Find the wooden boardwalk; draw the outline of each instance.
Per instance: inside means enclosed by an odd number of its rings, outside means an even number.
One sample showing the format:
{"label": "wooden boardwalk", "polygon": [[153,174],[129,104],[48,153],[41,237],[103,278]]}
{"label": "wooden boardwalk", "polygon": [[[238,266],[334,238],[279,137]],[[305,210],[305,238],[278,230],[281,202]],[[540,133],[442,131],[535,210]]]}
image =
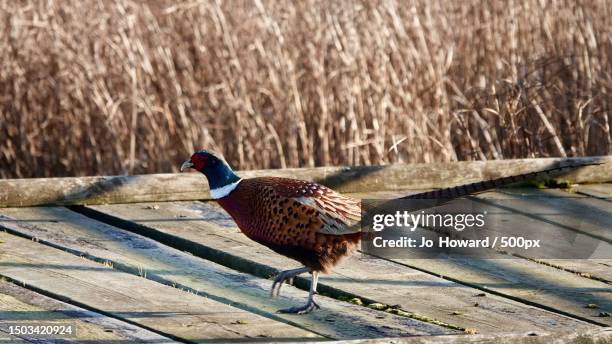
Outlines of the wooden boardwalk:
{"label": "wooden boardwalk", "polygon": [[[537,260],[527,256],[499,259],[378,259],[359,253],[344,262],[333,274],[320,277],[320,310],[301,316],[275,313],[277,309],[305,301],[308,278],[296,278],[295,286],[285,286],[279,298],[268,297],[274,274],[299,265],[247,239],[218,205],[208,199],[204,176],[193,174],[133,177],[30,180],[0,180],[0,342],[32,342],[36,336],[10,334],[8,324],[35,324],[43,321],[77,326],[77,338],[67,339],[88,343],[244,342],[261,341],[385,340],[401,337],[400,342],[459,342],[504,340],[546,342],[563,335],[566,340],[612,341],[612,259]],[[492,210],[508,212],[514,226],[537,224],[546,235],[583,235],[600,241],[599,250],[612,250],[612,183],[589,184],[585,183],[612,181],[610,167],[594,166],[565,177],[582,183],[569,192],[561,189],[510,188],[486,193],[475,197]],[[358,198],[390,198],[421,190],[413,179],[421,176],[423,188],[440,187],[541,168],[559,161],[532,160],[533,169],[524,160],[507,166],[505,162],[439,165],[434,174],[418,166],[408,173],[397,167],[347,170],[313,169],[280,171],[298,178],[318,180]],[[500,207],[496,200],[513,199],[515,208]],[[250,175],[279,174],[274,171],[249,172]],[[452,173],[453,169],[463,171],[461,176]]]}

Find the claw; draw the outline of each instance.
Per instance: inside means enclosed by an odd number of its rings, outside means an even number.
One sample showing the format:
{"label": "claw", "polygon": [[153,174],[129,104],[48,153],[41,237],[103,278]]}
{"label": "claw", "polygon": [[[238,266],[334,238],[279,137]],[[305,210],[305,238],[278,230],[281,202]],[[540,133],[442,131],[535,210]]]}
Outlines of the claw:
{"label": "claw", "polygon": [[274,280],[270,293],[270,296],[273,297],[280,295],[280,290],[284,282],[286,281],[290,284],[293,284],[294,277],[302,273],[310,271],[309,269],[304,267],[305,268],[301,268],[295,269],[282,271]]}
{"label": "claw", "polygon": [[279,295],[282,285],[286,279],[285,277],[285,273],[281,272],[275,279],[272,286],[270,294],[271,298]]}
{"label": "claw", "polygon": [[292,314],[296,314],[300,315],[309,313],[315,309],[320,309],[320,306],[313,300],[309,300],[309,302],[302,306],[290,307],[291,308],[282,309],[278,310],[278,313]]}

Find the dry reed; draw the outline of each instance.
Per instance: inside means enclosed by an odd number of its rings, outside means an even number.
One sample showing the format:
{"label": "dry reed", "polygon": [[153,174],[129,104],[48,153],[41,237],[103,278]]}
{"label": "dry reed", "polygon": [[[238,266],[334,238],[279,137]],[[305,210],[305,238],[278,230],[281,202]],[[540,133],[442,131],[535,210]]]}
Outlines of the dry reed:
{"label": "dry reed", "polygon": [[0,177],[21,177],[166,172],[175,171],[180,162],[197,148],[204,147],[222,151],[233,166],[242,169],[302,166],[372,164],[611,154],[612,142],[610,129],[612,97],[612,10],[607,1],[399,1],[277,1],[273,0],[154,2],[130,0],[4,1],[0,5]]}

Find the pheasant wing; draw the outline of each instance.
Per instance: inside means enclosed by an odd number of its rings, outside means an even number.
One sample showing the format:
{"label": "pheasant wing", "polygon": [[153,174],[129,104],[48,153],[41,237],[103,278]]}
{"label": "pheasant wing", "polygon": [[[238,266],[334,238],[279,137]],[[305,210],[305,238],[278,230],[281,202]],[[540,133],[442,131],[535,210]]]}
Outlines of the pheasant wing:
{"label": "pheasant wing", "polygon": [[274,178],[273,182],[268,185],[273,185],[276,192],[283,197],[290,198],[302,204],[315,211],[317,216],[323,224],[318,231],[320,233],[334,235],[342,235],[360,232],[361,208],[361,201],[344,196],[335,191],[317,183],[297,180],[280,178]]}

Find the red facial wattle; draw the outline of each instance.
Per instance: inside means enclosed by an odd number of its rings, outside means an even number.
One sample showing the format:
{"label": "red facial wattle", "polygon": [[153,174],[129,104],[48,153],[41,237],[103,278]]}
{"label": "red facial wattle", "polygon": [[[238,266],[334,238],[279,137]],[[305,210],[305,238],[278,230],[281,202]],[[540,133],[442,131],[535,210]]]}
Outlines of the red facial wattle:
{"label": "red facial wattle", "polygon": [[208,157],[204,155],[196,153],[192,155],[191,160],[194,166],[192,167],[195,168],[197,170],[201,170],[205,167],[206,163],[206,161]]}

